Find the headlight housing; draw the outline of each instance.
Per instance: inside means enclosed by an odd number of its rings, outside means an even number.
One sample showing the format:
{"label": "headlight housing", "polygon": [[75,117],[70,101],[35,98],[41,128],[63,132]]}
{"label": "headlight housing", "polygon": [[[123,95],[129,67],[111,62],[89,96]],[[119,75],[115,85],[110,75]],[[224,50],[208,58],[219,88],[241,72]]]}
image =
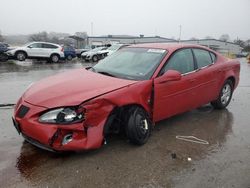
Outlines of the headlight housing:
{"label": "headlight housing", "polygon": [[39,122],[44,123],[61,124],[69,124],[79,122],[83,120],[84,120],[84,108],[80,107],[81,108],[71,107],[67,107],[63,108],[59,108],[51,110],[41,115],[39,119]]}

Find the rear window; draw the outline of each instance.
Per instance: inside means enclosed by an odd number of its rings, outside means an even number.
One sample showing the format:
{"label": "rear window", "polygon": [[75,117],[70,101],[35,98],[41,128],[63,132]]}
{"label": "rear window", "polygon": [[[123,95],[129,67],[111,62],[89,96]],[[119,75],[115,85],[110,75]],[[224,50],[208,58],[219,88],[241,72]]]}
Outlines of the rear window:
{"label": "rear window", "polygon": [[213,62],[211,56],[210,57],[210,52],[202,49],[193,49],[194,55],[196,59],[198,68],[200,68],[208,66],[212,64]]}

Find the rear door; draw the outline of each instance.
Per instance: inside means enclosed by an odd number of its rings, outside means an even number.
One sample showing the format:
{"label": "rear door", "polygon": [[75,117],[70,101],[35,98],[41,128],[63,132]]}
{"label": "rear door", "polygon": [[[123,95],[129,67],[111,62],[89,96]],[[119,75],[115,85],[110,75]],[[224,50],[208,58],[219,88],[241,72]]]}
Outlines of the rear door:
{"label": "rear door", "polygon": [[217,92],[217,80],[218,76],[219,76],[215,66],[214,65],[215,58],[215,54],[204,49],[194,48],[193,47],[194,58],[195,56],[195,61],[197,65],[197,71],[196,75],[197,83],[196,91],[197,95],[196,99],[197,103],[197,107],[210,102],[216,98]]}
{"label": "rear door", "polygon": [[50,57],[51,55],[55,50],[56,48],[57,50],[58,46],[51,44],[43,43],[42,45],[43,49],[43,53],[42,51],[43,55],[43,57]]}
{"label": "rear door", "polygon": [[194,89],[197,84],[194,59],[193,54],[191,49],[181,49],[174,53],[166,63],[160,73],[160,75],[164,74],[168,70],[176,70],[180,72],[182,76],[181,80],[177,81],[160,82],[160,76],[154,79],[154,98],[153,117],[154,121],[158,121],[179,113],[189,110],[195,106],[196,94]]}

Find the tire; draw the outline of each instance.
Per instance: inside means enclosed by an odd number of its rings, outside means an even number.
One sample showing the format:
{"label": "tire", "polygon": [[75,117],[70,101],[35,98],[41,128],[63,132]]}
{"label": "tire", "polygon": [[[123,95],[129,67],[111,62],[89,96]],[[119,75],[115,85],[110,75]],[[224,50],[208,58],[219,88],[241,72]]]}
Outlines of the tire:
{"label": "tire", "polygon": [[59,62],[59,57],[60,59],[59,55],[55,54],[52,54],[50,58],[51,62],[55,63]]}
{"label": "tire", "polygon": [[217,100],[211,102],[212,106],[217,109],[223,109],[227,107],[231,100],[233,92],[233,84],[231,80],[227,80],[223,85],[222,90],[221,88],[220,94]]}
{"label": "tire", "polygon": [[145,144],[148,140],[150,136],[152,128],[152,124],[147,113],[143,108],[139,107],[131,107],[133,108],[129,109],[127,121],[126,130],[127,136],[130,142],[137,145],[141,145]]}
{"label": "tire", "polygon": [[8,59],[8,55],[4,53],[0,53],[0,62],[6,62]]}
{"label": "tire", "polygon": [[25,60],[27,56],[25,52],[21,51],[20,51],[16,53],[16,57],[18,61],[25,61]]}
{"label": "tire", "polygon": [[98,58],[95,54],[92,58],[93,63],[94,62],[97,62],[98,60]]}
{"label": "tire", "polygon": [[73,59],[71,55],[68,55],[67,58],[67,60],[71,61]]}

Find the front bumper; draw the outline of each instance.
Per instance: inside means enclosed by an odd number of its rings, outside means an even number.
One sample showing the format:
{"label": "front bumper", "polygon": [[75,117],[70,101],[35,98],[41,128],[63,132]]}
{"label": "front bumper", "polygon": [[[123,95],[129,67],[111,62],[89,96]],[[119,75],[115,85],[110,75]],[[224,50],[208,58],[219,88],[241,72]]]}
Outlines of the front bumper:
{"label": "front bumper", "polygon": [[[95,126],[90,125],[92,121],[86,121],[68,125],[64,125],[48,124],[38,122],[38,117],[47,109],[43,107],[33,105],[21,100],[21,103],[20,100],[15,108],[13,123],[19,133],[30,143],[40,148],[50,151],[76,151],[94,149],[101,147],[103,143],[104,138],[103,133],[103,129],[106,119],[106,118],[99,119],[97,122],[95,119]],[[23,105],[29,109],[24,115],[20,116],[20,112]],[[72,138],[68,143],[64,143],[65,137],[70,134]]]}

